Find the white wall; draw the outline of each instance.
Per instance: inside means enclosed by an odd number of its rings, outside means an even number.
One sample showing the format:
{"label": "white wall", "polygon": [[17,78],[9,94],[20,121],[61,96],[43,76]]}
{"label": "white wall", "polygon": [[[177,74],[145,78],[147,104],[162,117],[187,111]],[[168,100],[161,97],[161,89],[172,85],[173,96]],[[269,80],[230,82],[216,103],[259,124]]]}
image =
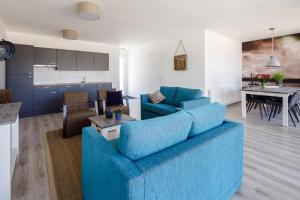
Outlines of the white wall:
{"label": "white wall", "polygon": [[[0,61],[0,89],[4,89],[5,87],[5,61]],[[6,39],[6,28],[3,21],[2,20],[0,16],[0,40],[5,39]]]}
{"label": "white wall", "polygon": [[[205,72],[204,51],[204,30],[193,34],[190,34],[160,42],[133,49],[130,49],[129,58],[129,75],[128,79],[129,83],[129,94],[132,95],[137,96],[142,93],[152,92],[158,89],[162,85],[179,86],[204,89],[205,85],[205,81],[204,76]],[[188,54],[187,69],[186,71],[174,71],[174,57],[177,46],[180,40],[182,40]],[[178,52],[179,54],[184,52]]]}
{"label": "white wall", "polygon": [[82,81],[83,77],[86,76],[86,81],[90,82],[99,81],[108,82],[112,82],[114,87],[119,88],[119,46],[115,45],[78,40],[66,40],[62,38],[56,37],[51,37],[31,34],[23,33],[19,33],[7,31],[7,38],[11,41],[18,44],[22,44],[33,45],[36,47],[41,47],[61,49],[75,50],[95,52],[108,53],[110,54],[110,67],[109,71],[84,71],[57,71],[53,69],[43,68],[35,68],[34,73],[34,84],[63,83],[76,83]]}
{"label": "white wall", "polygon": [[241,42],[228,38],[210,31],[206,29],[205,34],[205,87],[211,97],[213,101],[217,101],[225,104],[229,104],[240,101],[240,91],[242,84],[242,47]]}

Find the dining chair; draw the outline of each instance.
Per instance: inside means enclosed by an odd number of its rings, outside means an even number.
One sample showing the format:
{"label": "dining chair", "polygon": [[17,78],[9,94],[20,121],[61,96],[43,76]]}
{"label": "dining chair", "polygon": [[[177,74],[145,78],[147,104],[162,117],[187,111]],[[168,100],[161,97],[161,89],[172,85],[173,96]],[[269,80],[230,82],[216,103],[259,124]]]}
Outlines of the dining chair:
{"label": "dining chair", "polygon": [[[300,121],[299,119],[300,117],[300,108],[298,104],[298,103],[300,99],[300,91],[297,91],[289,97],[288,104],[288,113],[292,121],[294,126],[296,127],[296,125],[295,121],[297,121],[298,124]],[[270,110],[268,121],[270,121],[272,117],[273,118],[274,118],[281,112],[282,108],[282,100],[278,100],[274,101],[268,101],[268,104],[271,105],[271,112]],[[299,117],[298,116],[299,114]]]}
{"label": "dining chair", "polygon": [[268,97],[256,95],[247,95],[246,100],[247,100],[246,109],[247,107],[247,112],[250,112],[253,108],[255,111],[258,107],[259,109],[261,118],[263,121],[263,114],[262,109],[267,117],[268,115],[269,109],[266,101]]}

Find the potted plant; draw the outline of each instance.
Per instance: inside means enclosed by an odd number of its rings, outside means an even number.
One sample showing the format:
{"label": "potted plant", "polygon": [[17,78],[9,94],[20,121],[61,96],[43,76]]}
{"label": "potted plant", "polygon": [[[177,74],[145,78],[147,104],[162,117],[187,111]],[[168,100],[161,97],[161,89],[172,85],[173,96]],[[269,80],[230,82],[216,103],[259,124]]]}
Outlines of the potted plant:
{"label": "potted plant", "polygon": [[122,111],[119,109],[115,111],[115,119],[118,121],[120,121],[122,116]]}
{"label": "potted plant", "polygon": [[264,89],[266,84],[269,80],[271,76],[269,75],[271,74],[259,74],[256,76],[256,80],[259,82],[260,82],[262,90],[263,89]]}
{"label": "potted plant", "polygon": [[276,85],[281,85],[283,82],[285,78],[285,76],[283,72],[282,71],[278,71],[274,73],[272,77],[273,80],[275,81]]}

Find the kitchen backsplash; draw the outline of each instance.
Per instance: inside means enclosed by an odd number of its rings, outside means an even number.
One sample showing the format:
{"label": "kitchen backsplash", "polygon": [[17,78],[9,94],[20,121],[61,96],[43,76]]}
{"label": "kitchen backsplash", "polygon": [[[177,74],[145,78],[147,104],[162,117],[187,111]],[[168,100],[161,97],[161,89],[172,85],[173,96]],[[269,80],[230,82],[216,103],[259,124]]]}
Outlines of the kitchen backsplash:
{"label": "kitchen backsplash", "polygon": [[36,85],[45,84],[66,83],[79,83],[83,80],[84,76],[87,82],[98,82],[112,81],[109,78],[108,71],[58,71],[53,68],[41,67],[35,67],[34,70],[34,84]]}

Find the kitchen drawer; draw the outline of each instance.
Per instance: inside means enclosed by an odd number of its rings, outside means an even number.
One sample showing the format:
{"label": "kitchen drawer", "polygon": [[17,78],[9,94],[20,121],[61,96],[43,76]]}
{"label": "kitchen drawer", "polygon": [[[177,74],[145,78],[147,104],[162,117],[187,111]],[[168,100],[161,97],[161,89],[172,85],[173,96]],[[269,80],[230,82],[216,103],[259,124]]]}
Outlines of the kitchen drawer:
{"label": "kitchen drawer", "polygon": [[53,91],[57,91],[57,86],[50,86],[44,85],[46,86],[35,86],[34,89],[35,92],[46,92]]}

